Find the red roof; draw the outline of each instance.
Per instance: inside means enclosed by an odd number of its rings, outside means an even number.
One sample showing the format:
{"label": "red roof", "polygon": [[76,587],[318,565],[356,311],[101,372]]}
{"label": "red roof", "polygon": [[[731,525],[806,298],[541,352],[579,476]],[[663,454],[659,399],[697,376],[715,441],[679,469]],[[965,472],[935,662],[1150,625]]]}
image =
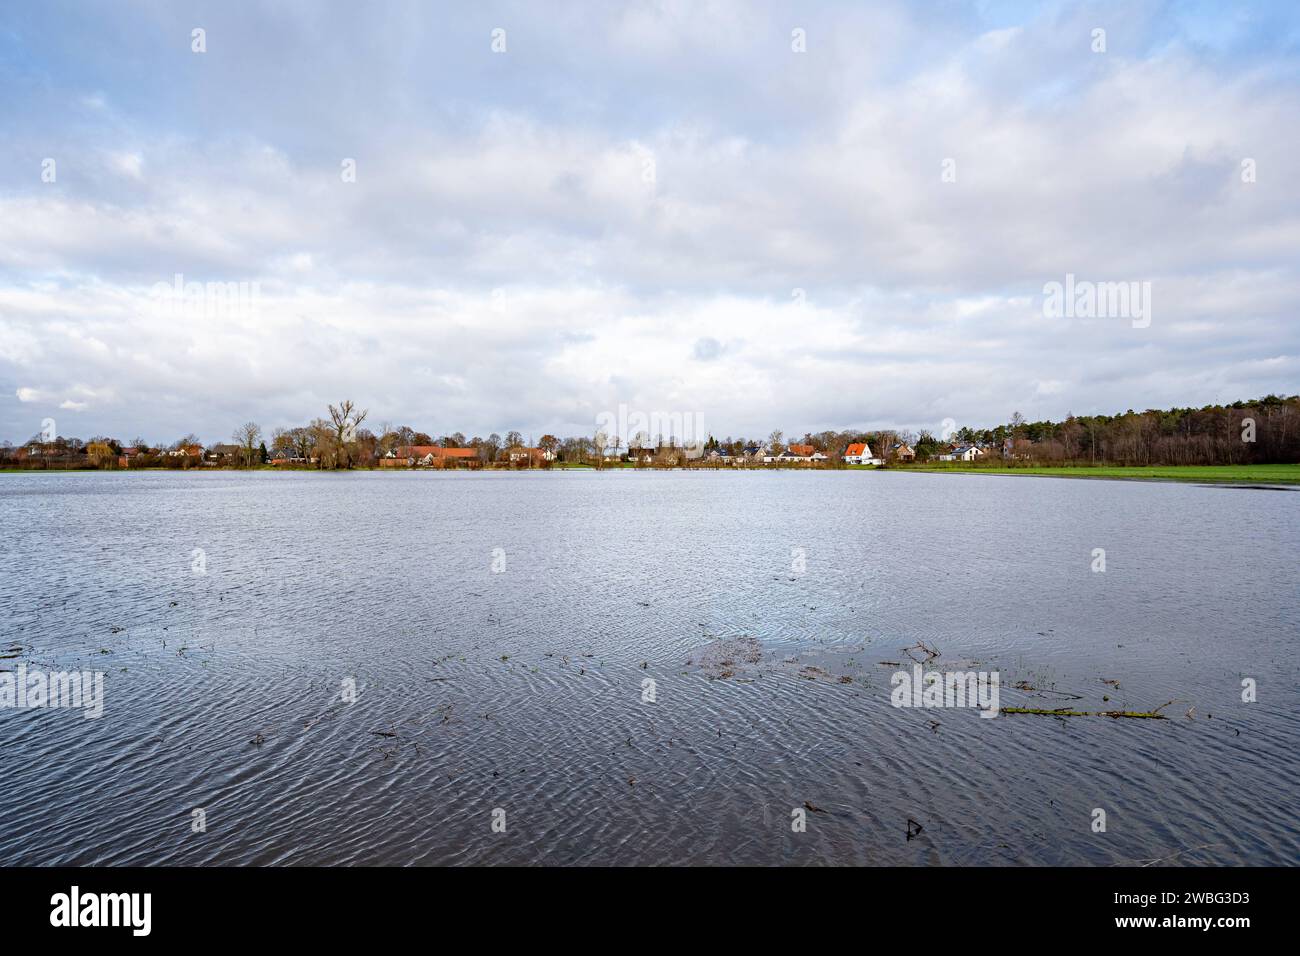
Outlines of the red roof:
{"label": "red roof", "polygon": [[434,453],[438,450],[438,446],[428,445],[416,445],[414,446],[402,446],[396,449],[396,453],[399,457],[416,458],[421,458]]}
{"label": "red roof", "polygon": [[448,448],[432,445],[419,445],[415,446],[403,446],[396,449],[397,457],[414,458],[423,458],[430,455],[436,458],[472,458],[477,456],[477,450],[473,448]]}
{"label": "red roof", "polygon": [[812,445],[800,444],[790,444],[787,449],[791,454],[799,456],[811,456],[814,452],[814,448]]}
{"label": "red roof", "polygon": [[852,443],[848,445],[845,454],[848,456],[861,456],[866,454],[867,447],[867,443]]}

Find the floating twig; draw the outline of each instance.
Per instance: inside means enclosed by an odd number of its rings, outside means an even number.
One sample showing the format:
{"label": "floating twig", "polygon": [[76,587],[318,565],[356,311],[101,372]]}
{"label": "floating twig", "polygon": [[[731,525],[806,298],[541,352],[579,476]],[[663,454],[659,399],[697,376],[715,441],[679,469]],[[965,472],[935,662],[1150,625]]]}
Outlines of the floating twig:
{"label": "floating twig", "polygon": [[1001,707],[999,713],[1007,714],[1021,714],[1063,717],[1098,716],[1115,718],[1156,719],[1168,719],[1162,714],[1158,713],[1159,707],[1155,710],[1146,712],[1120,711],[1082,711],[1065,708],[1055,709],[1035,708]]}
{"label": "floating twig", "polygon": [[[902,649],[905,654],[916,663],[927,663],[941,655],[941,652],[925,644],[925,642],[918,640],[916,644]],[[926,654],[925,659],[920,659],[911,653],[914,650],[920,650]]]}

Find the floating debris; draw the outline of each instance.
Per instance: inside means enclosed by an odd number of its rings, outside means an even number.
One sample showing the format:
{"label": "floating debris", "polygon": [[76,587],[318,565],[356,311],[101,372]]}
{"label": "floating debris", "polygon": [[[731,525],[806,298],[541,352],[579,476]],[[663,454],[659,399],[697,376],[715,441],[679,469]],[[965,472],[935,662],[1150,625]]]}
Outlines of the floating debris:
{"label": "floating debris", "polygon": [[[925,642],[918,640],[916,644],[901,649],[914,663],[927,663],[941,655],[940,651],[925,644]],[[927,655],[923,658],[917,658],[911,651],[918,650]]]}
{"label": "floating debris", "polygon": [[689,661],[702,669],[706,676],[711,679],[724,679],[734,677],[738,668],[751,667],[760,663],[762,659],[762,646],[757,639],[746,636],[729,639],[720,639],[711,643]]}
{"label": "floating debris", "polygon": [[1147,712],[1110,710],[1106,711],[1083,711],[1066,708],[1053,709],[1035,708],[1004,707],[1000,708],[1000,713],[1007,714],[1021,714],[1063,717],[1098,716],[1114,718],[1151,719],[1168,719],[1158,711],[1168,705],[1171,701],[1158,708]]}

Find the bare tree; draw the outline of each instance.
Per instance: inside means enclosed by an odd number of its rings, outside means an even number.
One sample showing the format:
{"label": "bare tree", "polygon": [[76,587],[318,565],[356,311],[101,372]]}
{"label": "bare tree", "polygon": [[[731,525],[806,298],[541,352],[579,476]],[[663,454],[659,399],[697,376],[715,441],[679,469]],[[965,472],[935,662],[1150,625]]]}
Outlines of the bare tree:
{"label": "bare tree", "polygon": [[261,435],[261,429],[257,423],[250,421],[236,428],[232,436],[232,442],[241,448],[240,458],[245,466],[251,466]]}
{"label": "bare tree", "polygon": [[290,431],[293,441],[292,447],[295,457],[305,460],[309,459],[316,442],[316,435],[312,428],[307,426],[297,426]]}
{"label": "bare tree", "polygon": [[315,457],[317,466],[322,469],[332,469],[339,466],[339,450],[336,443],[331,423],[317,417],[306,427],[310,435],[311,455]]}
{"label": "bare tree", "polygon": [[378,444],[378,452],[381,456],[386,454],[395,446],[398,437],[394,432],[394,427],[391,421],[386,420],[379,423]]}
{"label": "bare tree", "polygon": [[357,430],[368,415],[367,410],[357,410],[351,400],[342,400],[338,407],[329,404],[330,426],[332,428],[334,467],[343,468],[351,466],[356,448]]}

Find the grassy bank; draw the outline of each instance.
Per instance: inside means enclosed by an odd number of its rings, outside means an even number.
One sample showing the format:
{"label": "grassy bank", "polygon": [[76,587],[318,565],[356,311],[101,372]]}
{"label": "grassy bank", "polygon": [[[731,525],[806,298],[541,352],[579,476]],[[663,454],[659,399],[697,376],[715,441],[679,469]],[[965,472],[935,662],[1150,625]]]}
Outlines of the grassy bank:
{"label": "grassy bank", "polygon": [[942,462],[900,466],[894,470],[909,471],[1115,479],[1233,483],[1246,484],[1300,484],[1300,464],[1193,466],[1023,466],[953,462]]}

